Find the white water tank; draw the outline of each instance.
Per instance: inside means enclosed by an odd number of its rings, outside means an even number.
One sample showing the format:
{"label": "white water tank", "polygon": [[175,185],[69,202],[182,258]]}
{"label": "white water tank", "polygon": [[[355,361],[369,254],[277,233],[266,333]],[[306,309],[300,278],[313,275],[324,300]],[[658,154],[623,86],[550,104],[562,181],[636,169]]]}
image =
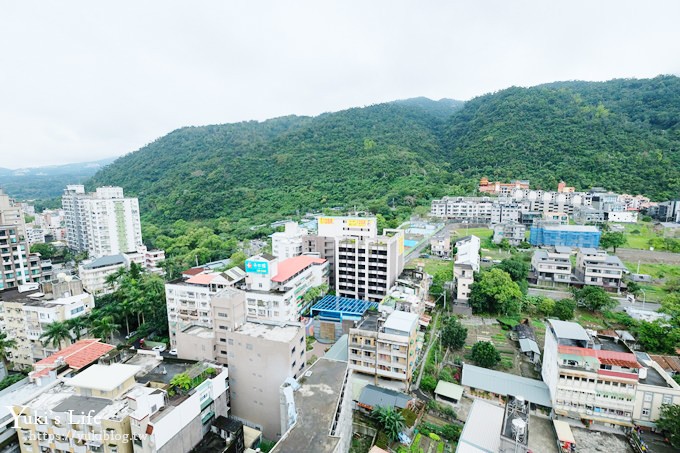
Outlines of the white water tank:
{"label": "white water tank", "polygon": [[648,372],[646,367],[641,367],[643,368],[640,368],[638,373],[639,377],[639,379],[646,379],[647,377],[647,372]]}
{"label": "white water tank", "polygon": [[517,418],[512,420],[512,424],[513,430],[516,436],[520,437],[524,435],[526,428],[526,423],[523,419]]}

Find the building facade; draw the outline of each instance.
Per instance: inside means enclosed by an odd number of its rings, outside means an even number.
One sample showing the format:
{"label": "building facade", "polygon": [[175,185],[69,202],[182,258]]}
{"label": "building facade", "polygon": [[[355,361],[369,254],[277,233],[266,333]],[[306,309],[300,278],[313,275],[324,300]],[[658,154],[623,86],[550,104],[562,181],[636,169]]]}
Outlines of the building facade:
{"label": "building facade", "polygon": [[295,222],[286,222],[284,231],[272,234],[272,255],[276,257],[280,260],[286,259],[301,255],[303,252],[303,236],[307,236],[308,232],[306,229],[302,228]]}
{"label": "building facade", "polygon": [[86,194],[82,185],[72,185],[67,187],[62,197],[62,205],[65,214],[67,234],[67,242],[70,248],[79,251],[87,251],[89,256],[93,258],[135,251],[142,245],[141,225],[137,198],[125,197],[121,187],[101,187],[96,189],[95,193]]}
{"label": "building facade", "polygon": [[474,283],[474,273],[479,272],[480,266],[480,260],[479,253],[481,242],[477,236],[472,235],[459,239],[455,244],[457,251],[456,257],[453,266],[453,272],[456,288],[456,301],[460,303],[466,303],[469,299],[472,284]]}
{"label": "building facade", "polygon": [[596,227],[592,226],[566,225],[544,225],[542,226],[532,226],[530,230],[530,236],[529,241],[532,246],[557,246],[580,247],[588,247],[597,248],[599,244],[601,233]]}
{"label": "building facade", "polygon": [[625,285],[623,282],[623,276],[627,269],[616,255],[609,255],[606,251],[589,248],[578,248],[576,259],[576,276],[578,281],[582,282],[586,285],[600,286],[606,289],[619,291]]}
{"label": "building facade", "polygon": [[510,222],[499,223],[493,226],[494,233],[493,236],[493,242],[496,244],[500,244],[504,239],[508,240],[509,244],[516,247],[521,243],[525,241],[526,230],[526,226],[516,221],[508,221]]}
{"label": "building facade", "polygon": [[558,246],[553,249],[544,249],[536,250],[532,256],[531,266],[538,285],[552,287],[571,284],[572,278],[571,248]]}
{"label": "building facade", "polygon": [[419,314],[395,311],[386,317],[378,314],[367,314],[359,325],[355,328],[350,329],[348,342],[349,354],[349,368],[357,372],[399,382],[403,390],[409,390],[417,356],[417,348],[416,339],[419,322]]}

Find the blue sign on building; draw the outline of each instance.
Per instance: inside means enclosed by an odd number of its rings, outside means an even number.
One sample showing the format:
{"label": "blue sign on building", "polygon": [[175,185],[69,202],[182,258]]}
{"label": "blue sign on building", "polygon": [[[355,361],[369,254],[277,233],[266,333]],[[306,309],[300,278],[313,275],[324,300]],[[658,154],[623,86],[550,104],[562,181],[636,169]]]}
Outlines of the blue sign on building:
{"label": "blue sign on building", "polygon": [[265,274],[269,274],[268,264],[270,263],[265,262],[246,260],[245,265],[245,269],[247,273]]}

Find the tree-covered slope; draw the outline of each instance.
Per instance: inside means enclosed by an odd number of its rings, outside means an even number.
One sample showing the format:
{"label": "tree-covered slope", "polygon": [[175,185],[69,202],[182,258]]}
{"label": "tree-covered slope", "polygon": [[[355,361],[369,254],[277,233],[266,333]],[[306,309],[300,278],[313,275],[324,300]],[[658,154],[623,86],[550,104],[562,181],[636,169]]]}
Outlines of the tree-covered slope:
{"label": "tree-covered slope", "polygon": [[669,76],[645,80],[624,79],[598,83],[578,82],[561,82],[530,88],[512,88],[473,99],[451,118],[445,133],[448,160],[467,175],[476,177],[485,175],[493,179],[529,178],[534,186],[553,189],[561,179],[583,190],[596,185],[620,192],[642,193],[657,199],[677,197],[680,187],[680,78]]}
{"label": "tree-covered slope", "polygon": [[[463,177],[452,178],[441,165],[444,154],[439,138],[444,122],[460,105],[419,99],[416,106],[409,103],[390,103],[326,114],[314,118],[288,117],[265,121],[179,129],[135,152],[121,158],[100,172],[90,181],[90,185],[114,184],[123,186],[128,194],[139,196],[145,212],[154,220],[164,222],[180,219],[248,218],[256,222],[330,206],[354,206],[381,211],[389,210],[388,204],[405,208],[420,203],[426,205],[433,196],[465,191],[454,185]],[[449,108],[449,115],[441,114],[444,108]]]}

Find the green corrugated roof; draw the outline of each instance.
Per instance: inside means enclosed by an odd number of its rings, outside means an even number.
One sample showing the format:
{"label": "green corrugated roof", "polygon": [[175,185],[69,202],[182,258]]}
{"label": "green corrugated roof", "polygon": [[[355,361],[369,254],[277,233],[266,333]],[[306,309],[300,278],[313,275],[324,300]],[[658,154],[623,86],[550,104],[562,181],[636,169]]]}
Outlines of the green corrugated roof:
{"label": "green corrugated roof", "polygon": [[437,385],[434,393],[455,400],[460,400],[462,396],[464,388],[462,386],[452,383],[446,381],[440,380]]}

